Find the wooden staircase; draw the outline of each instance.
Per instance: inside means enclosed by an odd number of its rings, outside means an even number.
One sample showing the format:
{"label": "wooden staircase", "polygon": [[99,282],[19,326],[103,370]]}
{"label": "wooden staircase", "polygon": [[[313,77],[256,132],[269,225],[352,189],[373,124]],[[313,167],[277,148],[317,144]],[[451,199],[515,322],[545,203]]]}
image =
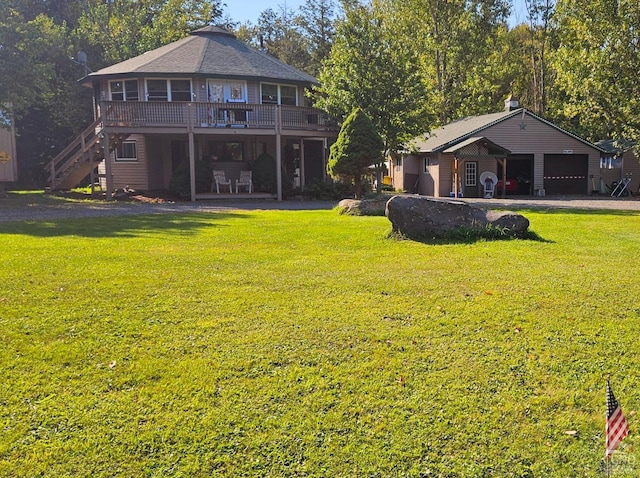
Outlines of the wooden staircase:
{"label": "wooden staircase", "polygon": [[[89,175],[97,177],[96,171],[99,163],[104,160],[104,152],[102,124],[102,119],[97,119],[71,143],[45,166],[48,176],[48,189],[52,191],[70,189],[76,186]],[[109,148],[111,153],[129,134],[110,135]]]}

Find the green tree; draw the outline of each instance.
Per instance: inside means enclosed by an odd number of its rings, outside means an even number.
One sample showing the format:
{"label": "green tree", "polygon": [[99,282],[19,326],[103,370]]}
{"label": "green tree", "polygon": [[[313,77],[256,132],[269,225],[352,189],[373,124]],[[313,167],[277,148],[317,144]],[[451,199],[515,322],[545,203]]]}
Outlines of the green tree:
{"label": "green tree", "polygon": [[[476,98],[493,98],[498,86],[478,79],[489,78],[484,66],[491,64],[488,60],[497,48],[493,40],[500,28],[504,26],[509,8],[509,1],[502,0],[387,0],[390,6],[386,11],[395,12],[399,25],[396,30],[406,48],[415,50],[420,56],[419,65],[429,93],[428,102],[441,125],[468,113],[479,113],[478,108],[473,107]],[[464,110],[472,106],[472,111]],[[469,97],[475,98],[469,102]]]}
{"label": "green tree", "polygon": [[559,38],[559,45],[553,56],[553,64],[557,75],[556,82],[557,97],[555,106],[556,116],[564,116],[569,125],[580,126],[580,133],[593,140],[609,137],[616,139],[640,140],[640,82],[636,79],[640,68],[640,3],[628,1],[613,2],[602,0],[587,2],[572,0],[558,0],[555,13]]}
{"label": "green tree", "polygon": [[332,0],[307,0],[305,4],[300,7],[299,12],[294,21],[299,27],[303,36],[309,56],[309,64],[305,70],[315,76],[319,73],[322,63],[329,55],[335,33],[334,20],[335,22],[335,2]]}
{"label": "green tree", "polygon": [[310,55],[306,47],[306,41],[296,23],[296,15],[294,10],[287,7],[286,3],[279,7],[277,12],[270,8],[263,11],[258,18],[257,26],[253,30],[254,42],[263,47],[266,53],[292,66],[305,71],[309,70]]}
{"label": "green tree", "polygon": [[350,180],[353,184],[355,197],[360,198],[362,194],[362,179],[368,168],[380,161],[382,157],[384,145],[381,138],[367,114],[361,108],[356,108],[347,118],[342,126],[336,141],[331,147],[327,171],[331,176]]}
{"label": "green tree", "polygon": [[[333,47],[319,74],[320,86],[314,93],[315,104],[335,117],[343,118],[355,108],[361,108],[371,120],[382,138],[384,153],[394,156],[403,148],[405,143],[431,128],[433,117],[429,114],[427,93],[419,67],[420,59],[417,51],[405,44],[398,34],[393,19],[388,13],[387,4],[379,2],[367,5],[353,4],[344,6],[345,15],[338,23]],[[382,158],[377,166],[378,184],[381,185]]]}
{"label": "green tree", "polygon": [[16,10],[12,11],[0,21],[0,103],[12,102],[17,134],[17,143],[21,185],[27,187],[42,186],[44,182],[43,164],[64,147],[75,133],[86,126],[91,117],[91,91],[80,86],[77,81],[83,74],[83,70],[69,59],[78,50],[66,24],[56,24],[52,18],[44,14],[33,16],[33,11],[25,12],[28,17]]}

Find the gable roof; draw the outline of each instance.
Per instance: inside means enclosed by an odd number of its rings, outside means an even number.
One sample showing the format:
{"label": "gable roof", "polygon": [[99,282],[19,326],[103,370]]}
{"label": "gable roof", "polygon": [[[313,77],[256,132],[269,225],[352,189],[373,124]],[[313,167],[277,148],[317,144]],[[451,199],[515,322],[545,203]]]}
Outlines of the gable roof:
{"label": "gable roof", "polygon": [[488,128],[513,117],[520,115],[524,116],[526,115],[543,123],[599,151],[604,152],[603,149],[574,134],[569,132],[523,108],[521,108],[511,111],[505,111],[478,116],[466,117],[452,122],[444,126],[433,131],[425,138],[416,140],[413,144],[413,150],[420,152],[442,152],[473,136],[479,136],[479,133]]}
{"label": "gable roof", "polygon": [[250,47],[238,39],[231,33],[219,27],[208,26],[191,32],[189,36],[151,51],[92,73],[82,80],[83,84],[89,85],[94,81],[107,77],[126,77],[141,76],[154,77],[201,76],[231,79],[283,81],[304,84],[318,84],[317,80],[312,76],[286,64],[275,58]]}
{"label": "gable roof", "polygon": [[596,145],[608,153],[615,154],[628,151],[636,145],[636,142],[631,140],[619,140],[607,139],[605,140],[601,140],[596,143]]}

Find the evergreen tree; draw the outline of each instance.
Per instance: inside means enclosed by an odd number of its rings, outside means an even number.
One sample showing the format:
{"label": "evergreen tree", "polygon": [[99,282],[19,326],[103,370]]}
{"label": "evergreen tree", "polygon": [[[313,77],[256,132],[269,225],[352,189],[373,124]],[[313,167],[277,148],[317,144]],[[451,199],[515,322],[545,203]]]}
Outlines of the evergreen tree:
{"label": "evergreen tree", "polygon": [[336,142],[331,147],[329,161],[327,167],[328,172],[331,176],[350,180],[354,187],[354,194],[356,198],[360,198],[362,194],[362,179],[368,168],[382,160],[384,144],[367,114],[361,108],[356,108],[347,118],[342,126]]}

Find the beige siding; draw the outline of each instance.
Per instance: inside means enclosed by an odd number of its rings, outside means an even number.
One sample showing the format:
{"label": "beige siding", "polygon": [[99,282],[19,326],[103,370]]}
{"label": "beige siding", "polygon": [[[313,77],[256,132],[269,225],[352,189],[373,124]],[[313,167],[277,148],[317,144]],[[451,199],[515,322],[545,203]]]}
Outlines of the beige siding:
{"label": "beige siding", "polygon": [[[542,189],[544,184],[544,154],[573,154],[578,155],[583,154],[588,156],[588,175],[599,176],[600,152],[579,140],[572,137],[526,114],[524,118],[520,115],[511,118],[484,130],[480,134],[501,146],[510,150],[512,154],[534,154],[534,190]],[[587,190],[583,191],[586,193],[590,192],[591,184]]]}
{"label": "beige siding", "polygon": [[623,169],[624,175],[631,175],[631,192],[635,194],[640,191],[640,158],[631,150],[624,153],[624,158]]}
{"label": "beige siding", "polygon": [[112,173],[114,181],[113,187],[117,189],[122,188],[127,186],[134,189],[143,190],[150,190],[147,175],[147,158],[144,137],[140,135],[132,135],[127,138],[127,141],[136,141],[137,161],[115,161],[115,152],[111,154]]}
{"label": "beige siding", "polygon": [[[495,143],[511,151],[512,154],[522,154],[533,155],[534,161],[533,170],[533,190],[543,189],[544,185],[544,160],[545,154],[563,155],[586,155],[588,159],[588,175],[600,176],[600,152],[582,141],[560,131],[545,123],[525,114],[505,120],[478,133],[477,136],[483,136]],[[415,173],[418,167],[421,178],[420,193],[440,197],[449,197],[452,189],[454,173],[453,168],[454,160],[452,154],[432,154],[428,156],[437,160],[438,165],[430,168],[429,174],[423,172],[422,159],[418,162],[415,156],[406,156],[402,171],[394,171],[394,187],[402,187],[403,173]],[[478,176],[485,171],[497,172],[497,161],[490,159],[479,159],[478,164]],[[637,172],[636,185],[640,179],[640,163],[634,158],[633,166]],[[589,179],[589,187],[584,190],[585,195],[591,191],[591,183]],[[464,174],[463,162],[460,162],[460,175]],[[507,161],[507,174],[509,170]],[[407,161],[410,157],[414,160]]]}
{"label": "beige siding", "polygon": [[[164,157],[166,152],[170,150],[170,144],[167,144],[158,137],[145,138],[145,151],[148,176],[148,186],[150,190],[164,189],[168,188],[170,177],[171,166],[170,157],[167,165]],[[168,165],[169,177],[167,178],[165,174]]]}
{"label": "beige siding", "polygon": [[[395,167],[394,175],[394,188],[403,191],[408,191],[412,189],[413,185],[406,182],[406,175],[421,175],[422,159],[420,156],[414,155],[410,155],[403,158],[402,167]],[[420,186],[422,182],[422,178],[420,178]]]}

